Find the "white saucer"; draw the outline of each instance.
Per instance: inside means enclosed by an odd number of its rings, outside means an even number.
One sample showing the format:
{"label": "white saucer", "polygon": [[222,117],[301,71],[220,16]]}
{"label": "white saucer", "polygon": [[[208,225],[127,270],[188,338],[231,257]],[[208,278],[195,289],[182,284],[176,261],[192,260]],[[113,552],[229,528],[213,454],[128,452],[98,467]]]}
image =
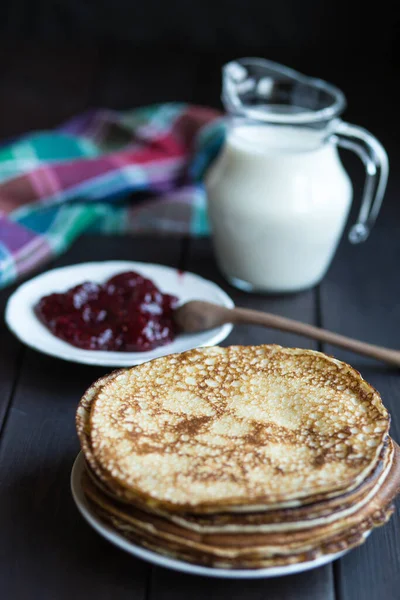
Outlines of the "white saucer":
{"label": "white saucer", "polygon": [[102,536],[118,547],[137,557],[159,566],[182,572],[211,577],[237,579],[247,579],[268,578],[298,573],[322,566],[342,556],[346,551],[323,556],[315,560],[281,567],[241,570],[232,570],[220,568],[214,568],[197,565],[164,556],[136,545],[124,537],[110,526],[103,523],[93,511],[86,499],[82,489],[81,482],[82,474],[85,467],[83,454],[79,453],[72,468],[71,479],[71,485],[72,495],[78,509],[86,521]]}
{"label": "white saucer", "polygon": [[146,263],[122,261],[109,261],[85,263],[51,270],[34,278],[20,286],[11,296],[6,306],[5,319],[8,327],[22,342],[38,351],[55,357],[74,362],[102,366],[131,366],[168,354],[184,351],[196,347],[216,345],[226,338],[232,330],[232,325],[228,324],[209,331],[190,335],[179,335],[171,344],[146,352],[118,352],[85,350],[77,348],[56,337],[38,320],[33,309],[41,297],[56,292],[63,292],[76,285],[86,281],[103,282],[115,274],[129,270],[134,270],[150,279],[164,292],[177,296],[181,303],[194,299],[205,300],[231,308],[234,304],[230,297],[215,284],[197,275],[187,272],[182,273],[170,267]]}

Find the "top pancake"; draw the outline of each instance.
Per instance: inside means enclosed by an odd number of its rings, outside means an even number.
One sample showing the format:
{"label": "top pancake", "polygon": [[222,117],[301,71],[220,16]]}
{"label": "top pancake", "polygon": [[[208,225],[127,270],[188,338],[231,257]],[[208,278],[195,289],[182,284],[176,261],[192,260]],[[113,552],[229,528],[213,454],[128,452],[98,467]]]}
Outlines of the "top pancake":
{"label": "top pancake", "polygon": [[106,379],[92,397],[89,423],[91,451],[104,479],[134,497],[170,510],[200,512],[228,510],[252,510],[280,506],[293,506],[325,497],[334,497],[358,486],[376,465],[389,427],[389,416],[377,392],[349,365],[315,351],[274,346],[235,347],[199,349],[154,360]]}

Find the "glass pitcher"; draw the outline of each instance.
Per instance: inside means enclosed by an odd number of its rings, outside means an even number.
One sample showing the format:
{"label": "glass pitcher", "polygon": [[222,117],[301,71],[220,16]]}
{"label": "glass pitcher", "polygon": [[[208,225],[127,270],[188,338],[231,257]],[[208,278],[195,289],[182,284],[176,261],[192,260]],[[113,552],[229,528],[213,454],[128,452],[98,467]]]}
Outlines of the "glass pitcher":
{"label": "glass pitcher", "polygon": [[205,182],[208,201],[208,209],[217,261],[226,278],[235,286],[250,291],[273,292],[294,292],[308,288],[320,282],[329,266],[343,231],[352,201],[352,186],[339,158],[338,146],[355,151],[365,164],[366,180],[358,221],[350,228],[349,238],[354,244],[366,240],[378,214],[385,191],[388,174],[388,161],[386,153],[380,142],[364,129],[344,122],[339,117],[346,105],[345,97],[340,90],[324,81],[304,76],[293,70],[263,59],[249,58],[228,63],[223,69],[223,103],[228,114],[226,138],[222,150],[207,174]]}

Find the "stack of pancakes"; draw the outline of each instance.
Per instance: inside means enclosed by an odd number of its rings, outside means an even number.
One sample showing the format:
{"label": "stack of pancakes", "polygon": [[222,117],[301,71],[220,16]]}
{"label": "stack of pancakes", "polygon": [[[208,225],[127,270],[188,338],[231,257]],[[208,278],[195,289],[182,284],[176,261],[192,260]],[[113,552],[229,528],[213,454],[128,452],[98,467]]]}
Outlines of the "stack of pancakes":
{"label": "stack of pancakes", "polygon": [[92,385],[81,400],[77,414],[77,428],[86,462],[82,485],[88,501],[100,518],[135,543],[164,555],[203,565],[228,568],[255,568],[279,566],[305,561],[351,548],[362,543],[373,528],[386,522],[393,511],[392,503],[400,484],[400,451],[388,435],[390,418],[377,392],[349,365],[317,352],[273,346],[259,346],[198,349],[157,359],[134,368],[115,372]]}

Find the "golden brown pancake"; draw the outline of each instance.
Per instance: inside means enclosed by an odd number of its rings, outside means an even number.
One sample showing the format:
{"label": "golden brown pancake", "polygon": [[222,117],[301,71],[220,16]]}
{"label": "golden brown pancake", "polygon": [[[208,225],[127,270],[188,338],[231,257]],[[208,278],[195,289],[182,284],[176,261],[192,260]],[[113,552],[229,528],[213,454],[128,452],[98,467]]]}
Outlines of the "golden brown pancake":
{"label": "golden brown pancake", "polygon": [[114,493],[129,501],[140,500],[149,506],[176,513],[247,512],[298,506],[337,497],[356,489],[377,467],[389,425],[389,416],[377,392],[350,366],[318,352],[274,346],[237,347],[200,349],[161,358],[103,379],[88,390],[81,402],[77,417],[78,431],[86,459],[95,473]]}
{"label": "golden brown pancake", "polygon": [[93,384],[82,399],[77,412],[77,428],[87,465],[82,481],[84,492],[93,509],[101,519],[136,543],[167,556],[214,567],[254,569],[292,564],[348,549],[362,543],[371,530],[387,521],[392,512],[392,502],[400,486],[400,450],[388,437],[389,416],[376,391],[351,367],[321,353],[275,346],[200,349],[163,358],[133,369],[117,371]]}
{"label": "golden brown pancake", "polygon": [[[260,568],[264,566],[277,566],[312,559],[322,555],[348,549],[363,542],[368,532],[373,528],[385,523],[392,513],[391,502],[399,490],[400,475],[399,449],[396,445],[395,458],[390,472],[384,483],[369,503],[350,519],[344,520],[341,527],[333,530],[320,531],[317,537],[314,530],[285,534],[280,534],[280,541],[276,535],[268,536],[247,536],[247,542],[238,544],[238,535],[227,536],[224,543],[212,536],[204,537],[196,540],[188,539],[185,532],[183,536],[176,531],[161,531],[154,522],[131,519],[127,521],[126,516],[111,506],[107,497],[100,498],[97,489],[87,477],[83,482],[84,488],[95,510],[100,517],[134,542],[167,555],[197,563],[230,568]],[[268,538],[270,543],[266,545]]]}
{"label": "golden brown pancake", "polygon": [[156,535],[141,531],[114,516],[94,506],[94,510],[105,523],[110,525],[125,537],[134,543],[150,549],[156,552],[193,563],[223,568],[257,568],[281,566],[315,559],[323,555],[346,551],[363,543],[373,528],[384,525],[389,519],[393,511],[393,507],[389,506],[378,512],[369,520],[358,527],[324,540],[319,545],[309,549],[290,553],[269,552],[254,554],[250,553],[224,552],[214,548],[212,552],[205,551],[204,546],[195,548],[191,545],[183,546],[172,539],[167,541],[159,539]]}
{"label": "golden brown pancake", "polygon": [[130,507],[140,509],[172,522],[182,527],[201,534],[205,533],[244,532],[258,532],[300,529],[333,522],[353,513],[370,500],[387,476],[392,464],[393,454],[393,445],[389,437],[382,451],[379,463],[371,475],[357,489],[338,497],[305,505],[299,508],[291,508],[245,513],[221,513],[203,514],[179,513],[164,511],[157,507],[151,507],[137,499],[134,503],[127,503],[114,494],[112,490],[99,480],[87,464],[87,473],[93,483],[104,494],[116,502],[123,502],[124,510],[129,512]]}
{"label": "golden brown pancake", "polygon": [[[331,523],[327,522],[318,526],[306,526],[302,529],[274,531],[268,533],[257,531],[250,533],[238,531],[221,533],[205,533],[201,534],[185,529],[158,516],[136,508],[127,509],[126,505],[113,501],[105,495],[91,482],[90,478],[84,479],[83,484],[85,492],[90,499],[104,510],[121,520],[126,524],[146,533],[155,533],[161,539],[172,539],[185,546],[190,544],[194,547],[215,547],[217,552],[224,552],[228,549],[230,556],[232,552],[246,555],[250,548],[252,553],[279,552],[285,554],[291,553],[295,550],[308,550],[320,542],[360,524],[370,518],[372,514],[383,507],[377,504],[376,499],[382,489],[382,484],[370,498],[369,502],[357,508],[353,514],[346,516]],[[396,475],[396,470],[398,466],[398,455],[396,465],[391,471],[384,484],[385,490]],[[385,505],[392,501],[390,494],[386,493],[385,498]]]}
{"label": "golden brown pancake", "polygon": [[[240,569],[256,569],[281,566],[313,560],[324,555],[336,553],[349,550],[363,543],[370,532],[370,522],[364,524],[358,528],[348,531],[346,536],[337,535],[311,550],[288,554],[270,554],[263,556],[233,556],[226,557],[186,548],[172,541],[167,542],[158,540],[156,536],[137,531],[116,517],[104,512],[100,509],[94,508],[98,515],[105,523],[110,525],[125,537],[135,543],[160,554],[193,563],[217,568]],[[378,512],[374,517],[373,526],[378,527],[387,522],[393,512],[393,507],[389,506],[384,510]]]}

